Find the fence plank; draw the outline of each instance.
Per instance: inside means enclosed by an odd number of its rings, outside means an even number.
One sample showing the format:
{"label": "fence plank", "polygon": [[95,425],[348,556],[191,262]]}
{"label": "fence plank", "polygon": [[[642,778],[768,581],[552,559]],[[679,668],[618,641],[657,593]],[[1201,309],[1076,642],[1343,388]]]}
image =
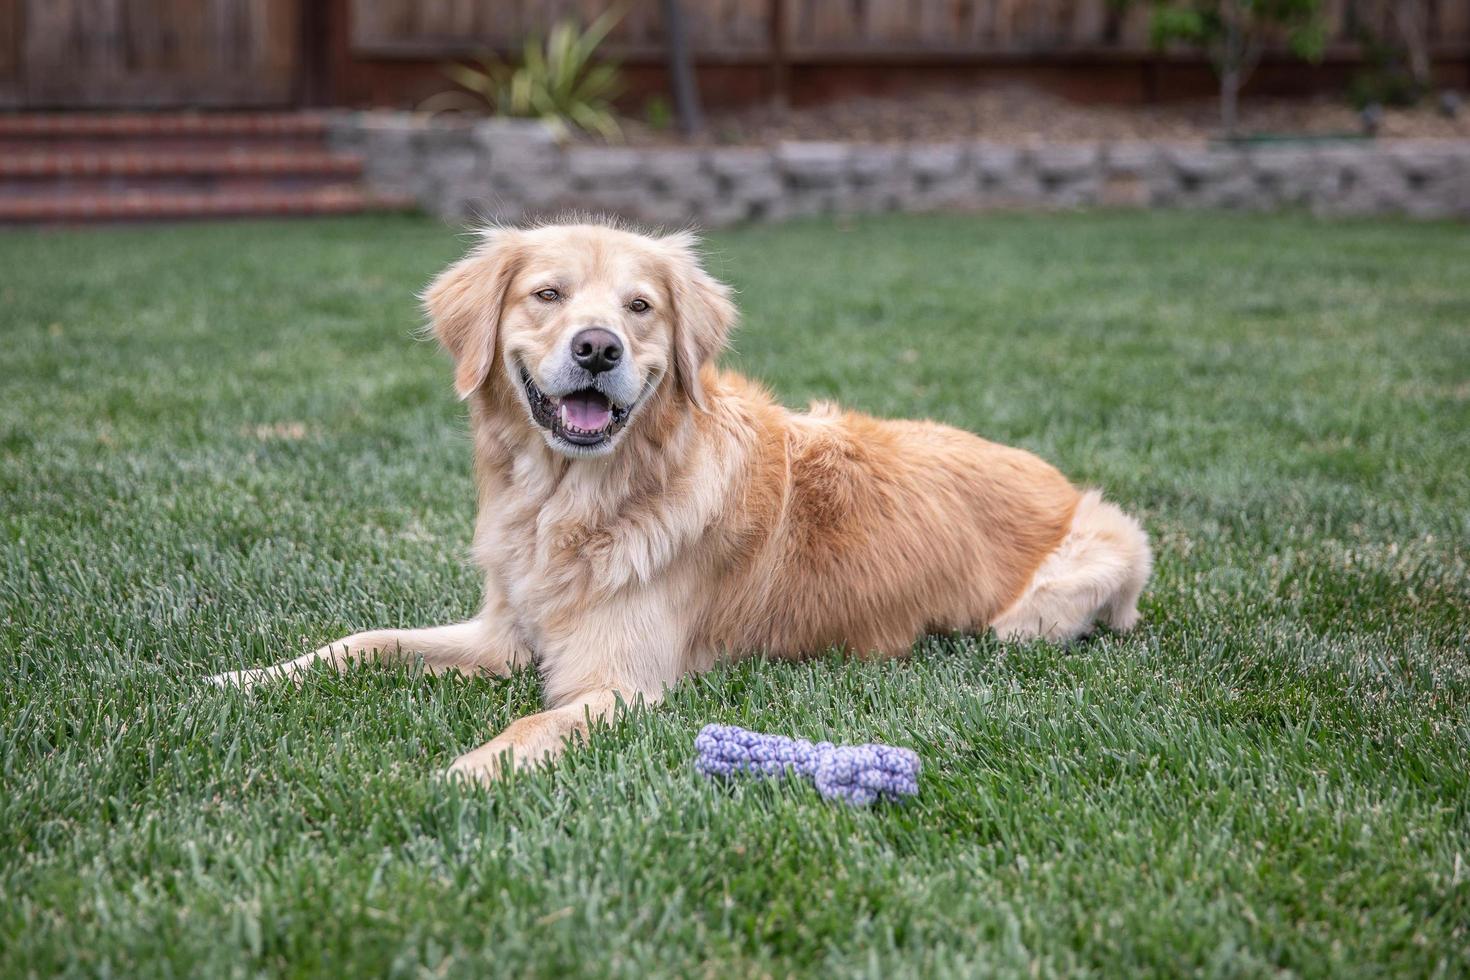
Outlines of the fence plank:
{"label": "fence plank", "polygon": [[281,104],[289,102],[294,92],[299,44],[299,10],[296,0],[26,0],[24,7],[23,87],[28,104],[99,105],[238,104]]}
{"label": "fence plank", "polygon": [[[1148,4],[1136,3],[1121,11],[1111,0],[787,0],[786,36],[791,57],[946,54],[1005,55],[1092,52],[1143,53],[1151,50]],[[618,0],[351,0],[351,38],[359,53],[446,56],[486,47],[503,50],[518,48],[526,36],[545,32],[554,21],[567,16],[586,24]],[[771,0],[683,0],[691,44],[697,55],[708,58],[760,59],[769,56]],[[626,15],[608,37],[607,52],[614,57],[658,55],[664,37],[657,3],[621,3]],[[1381,15],[1384,0],[1325,0],[1329,45],[1335,49],[1358,44],[1356,25]],[[1436,47],[1462,51],[1470,41],[1470,3],[1465,0],[1400,0],[1428,3]],[[57,0],[56,7],[69,8],[80,0]],[[117,0],[91,0],[101,8]]]}
{"label": "fence plank", "polygon": [[1435,37],[1442,43],[1452,44],[1462,48],[1470,45],[1470,3],[1465,0],[1438,0],[1431,22],[1438,28],[1431,32],[1431,37]]}
{"label": "fence plank", "polygon": [[22,89],[21,66],[21,0],[0,0],[0,105],[9,105],[19,101]]}

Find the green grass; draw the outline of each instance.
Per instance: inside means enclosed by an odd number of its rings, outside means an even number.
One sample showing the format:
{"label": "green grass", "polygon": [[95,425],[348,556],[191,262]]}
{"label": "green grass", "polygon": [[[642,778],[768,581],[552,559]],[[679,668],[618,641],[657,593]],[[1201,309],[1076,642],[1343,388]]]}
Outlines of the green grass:
{"label": "green grass", "polygon": [[[1140,631],[1074,646],[1003,648],[988,637],[928,640],[908,664],[750,663],[680,685],[665,708],[625,719],[553,770],[477,792],[435,780],[451,758],[539,705],[535,676],[469,681],[371,667],[247,695],[203,686],[207,672],[278,660],[360,627],[443,623],[474,611],[479,587],[466,559],[473,505],[467,437],[445,359],[420,340],[413,293],[465,243],[439,226],[412,218],[0,234],[0,897],[0,973],[445,975],[1140,974],[1465,975],[1470,968],[1470,241],[1465,227],[1178,213],[876,219],[741,230],[712,237],[710,267],[740,287],[745,322],[728,361],[765,380],[791,405],[826,396],[878,414],[935,417],[1038,452],[1143,516],[1159,556]],[[920,798],[909,806],[851,812],[798,785],[708,785],[691,771],[692,735],[711,719],[782,732],[913,745],[926,761]]]}

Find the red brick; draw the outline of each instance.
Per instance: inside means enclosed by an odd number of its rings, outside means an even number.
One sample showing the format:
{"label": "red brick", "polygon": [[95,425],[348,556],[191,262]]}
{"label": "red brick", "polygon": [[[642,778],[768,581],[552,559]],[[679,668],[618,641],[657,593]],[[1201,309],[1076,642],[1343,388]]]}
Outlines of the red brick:
{"label": "red brick", "polygon": [[328,214],[380,209],[402,209],[412,205],[410,200],[371,195],[353,187],[329,187],[298,191],[233,192],[224,194],[130,191],[107,193],[79,193],[0,198],[0,222],[74,222],[120,220],[162,220],[192,217],[216,217],[282,214]]}

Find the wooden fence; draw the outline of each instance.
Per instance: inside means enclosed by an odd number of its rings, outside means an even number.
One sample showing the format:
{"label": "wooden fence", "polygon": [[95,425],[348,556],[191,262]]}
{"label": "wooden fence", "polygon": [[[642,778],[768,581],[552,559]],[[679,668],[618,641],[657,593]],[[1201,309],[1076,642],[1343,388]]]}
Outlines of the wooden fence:
{"label": "wooden fence", "polygon": [[80,106],[143,105],[275,105],[289,102],[294,95],[300,54],[300,3],[313,0],[0,0],[0,106],[55,105]]}
{"label": "wooden fence", "polygon": [[[1146,4],[1136,2],[1123,9],[1113,0],[683,0],[692,47],[700,61],[734,63],[766,59],[778,44],[791,62],[986,57],[1012,58],[1096,54],[1138,55],[1151,51]],[[482,49],[511,50],[561,17],[587,23],[615,3],[627,12],[605,44],[609,55],[625,58],[654,57],[662,52],[663,29],[656,0],[406,0],[351,0],[351,34],[354,53],[367,56],[440,57]],[[1470,48],[1470,0],[1428,0],[1428,35],[1435,50],[1460,55]],[[1330,50],[1356,48],[1361,24],[1385,5],[1367,0],[1326,0]]]}

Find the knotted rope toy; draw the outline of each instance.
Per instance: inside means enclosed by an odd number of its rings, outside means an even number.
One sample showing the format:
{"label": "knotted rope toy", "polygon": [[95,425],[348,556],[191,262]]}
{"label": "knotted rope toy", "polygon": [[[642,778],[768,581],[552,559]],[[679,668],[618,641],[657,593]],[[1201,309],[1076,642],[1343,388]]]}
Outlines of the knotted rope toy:
{"label": "knotted rope toy", "polygon": [[781,778],[799,776],[811,779],[824,798],[839,799],[852,805],[868,805],[880,799],[893,800],[918,793],[918,777],[921,765],[918,755],[909,749],[877,744],[842,746],[749,731],[737,726],[705,725],[694,742],[697,750],[696,770],[707,777],[726,777],[742,774]]}

